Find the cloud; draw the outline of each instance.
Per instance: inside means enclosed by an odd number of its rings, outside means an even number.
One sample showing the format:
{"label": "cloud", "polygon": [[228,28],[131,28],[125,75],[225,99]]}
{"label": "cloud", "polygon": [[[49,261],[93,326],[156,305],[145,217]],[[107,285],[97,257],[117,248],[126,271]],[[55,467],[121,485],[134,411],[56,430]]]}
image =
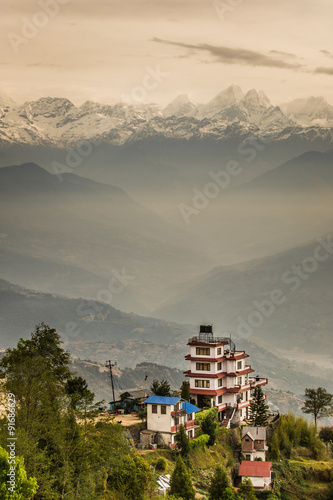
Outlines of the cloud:
{"label": "cloud", "polygon": [[327,50],[325,49],[323,49],[318,52],[320,52],[326,56],[330,58],[333,58],[333,54]]}
{"label": "cloud", "polygon": [[243,64],[253,66],[259,66],[281,68],[289,69],[297,71],[304,67],[303,65],[296,63],[292,64],[283,60],[268,56],[259,52],[241,48],[233,48],[222,46],[217,46],[206,44],[190,44],[165,40],[154,37],[152,41],[163,44],[172,45],[197,51],[202,51],[207,52],[215,58],[215,60],[219,61],[225,64]]}
{"label": "cloud", "polygon": [[295,54],[281,51],[274,50],[270,50],[271,55],[272,54],[276,54],[281,55],[287,57],[293,58],[297,58],[297,56]]}
{"label": "cloud", "polygon": [[333,75],[333,67],[317,67],[314,71],[314,73],[318,74],[322,74]]}

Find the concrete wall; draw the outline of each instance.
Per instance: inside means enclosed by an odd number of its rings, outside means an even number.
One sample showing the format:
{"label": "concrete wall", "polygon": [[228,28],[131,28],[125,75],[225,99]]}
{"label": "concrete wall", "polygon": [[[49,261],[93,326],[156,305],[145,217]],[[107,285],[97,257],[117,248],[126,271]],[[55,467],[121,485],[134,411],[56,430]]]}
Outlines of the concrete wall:
{"label": "concrete wall", "polygon": [[166,414],[161,414],[161,405],[157,405],[157,414],[152,413],[152,409],[153,405],[151,404],[147,404],[147,429],[151,430],[155,430],[161,432],[169,432],[172,424],[171,419],[171,413],[174,409],[174,405],[166,405]]}

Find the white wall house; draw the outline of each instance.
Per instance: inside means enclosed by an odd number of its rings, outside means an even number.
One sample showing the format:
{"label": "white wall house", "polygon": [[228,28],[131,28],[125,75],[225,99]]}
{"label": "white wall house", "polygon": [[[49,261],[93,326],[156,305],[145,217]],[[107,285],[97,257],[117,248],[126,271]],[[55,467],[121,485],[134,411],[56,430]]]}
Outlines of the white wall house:
{"label": "white wall house", "polygon": [[260,385],[266,385],[269,381],[265,378],[253,377],[249,375],[255,371],[246,362],[249,355],[242,351],[236,351],[235,344],[227,337],[214,337],[211,325],[201,325],[199,335],[188,340],[189,354],[184,357],[191,363],[189,369],[184,373],[189,379],[191,397],[198,407],[211,406],[217,407],[219,412],[219,419],[224,425],[229,426],[231,422],[240,422],[248,417],[248,409],[251,399],[251,390]]}
{"label": "white wall house", "polygon": [[242,479],[248,477],[251,481],[255,489],[271,489],[272,483],[271,473],[272,469],[272,462],[252,461],[242,461],[239,470],[239,475]]}
{"label": "white wall house", "polygon": [[195,438],[195,428],[199,427],[194,424],[195,417],[195,413],[200,410],[198,407],[178,397],[151,396],[145,400],[147,411],[147,430],[140,433],[140,441],[143,446],[147,446],[153,443],[163,446],[175,447],[176,443],[175,436],[182,424],[184,426],[189,439]]}

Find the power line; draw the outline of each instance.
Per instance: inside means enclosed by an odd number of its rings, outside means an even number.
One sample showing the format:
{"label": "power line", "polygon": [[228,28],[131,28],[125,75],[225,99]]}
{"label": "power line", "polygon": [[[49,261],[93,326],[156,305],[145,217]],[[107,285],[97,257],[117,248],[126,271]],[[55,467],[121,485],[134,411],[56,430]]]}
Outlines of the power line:
{"label": "power line", "polygon": [[113,365],[111,361],[111,360],[107,360],[105,365],[108,369],[109,367],[111,383],[113,398],[113,403],[115,403],[115,397],[114,384],[112,368],[117,365],[116,361]]}

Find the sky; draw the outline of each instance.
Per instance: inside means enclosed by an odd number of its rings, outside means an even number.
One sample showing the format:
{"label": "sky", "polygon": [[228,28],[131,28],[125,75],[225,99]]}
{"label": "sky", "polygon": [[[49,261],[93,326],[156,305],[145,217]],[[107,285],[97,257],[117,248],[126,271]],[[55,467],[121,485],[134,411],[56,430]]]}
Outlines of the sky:
{"label": "sky", "polygon": [[207,102],[230,84],[237,84],[245,91],[254,88],[263,90],[275,105],[297,98],[322,95],[333,105],[333,53],[331,29],[333,6],[331,0],[76,0],[2,0],[0,68],[1,72],[0,93],[20,102],[39,98],[43,96],[66,97],[77,105],[89,100],[110,103],[121,101],[154,102],[165,105],[180,94],[188,94],[194,102]]}

